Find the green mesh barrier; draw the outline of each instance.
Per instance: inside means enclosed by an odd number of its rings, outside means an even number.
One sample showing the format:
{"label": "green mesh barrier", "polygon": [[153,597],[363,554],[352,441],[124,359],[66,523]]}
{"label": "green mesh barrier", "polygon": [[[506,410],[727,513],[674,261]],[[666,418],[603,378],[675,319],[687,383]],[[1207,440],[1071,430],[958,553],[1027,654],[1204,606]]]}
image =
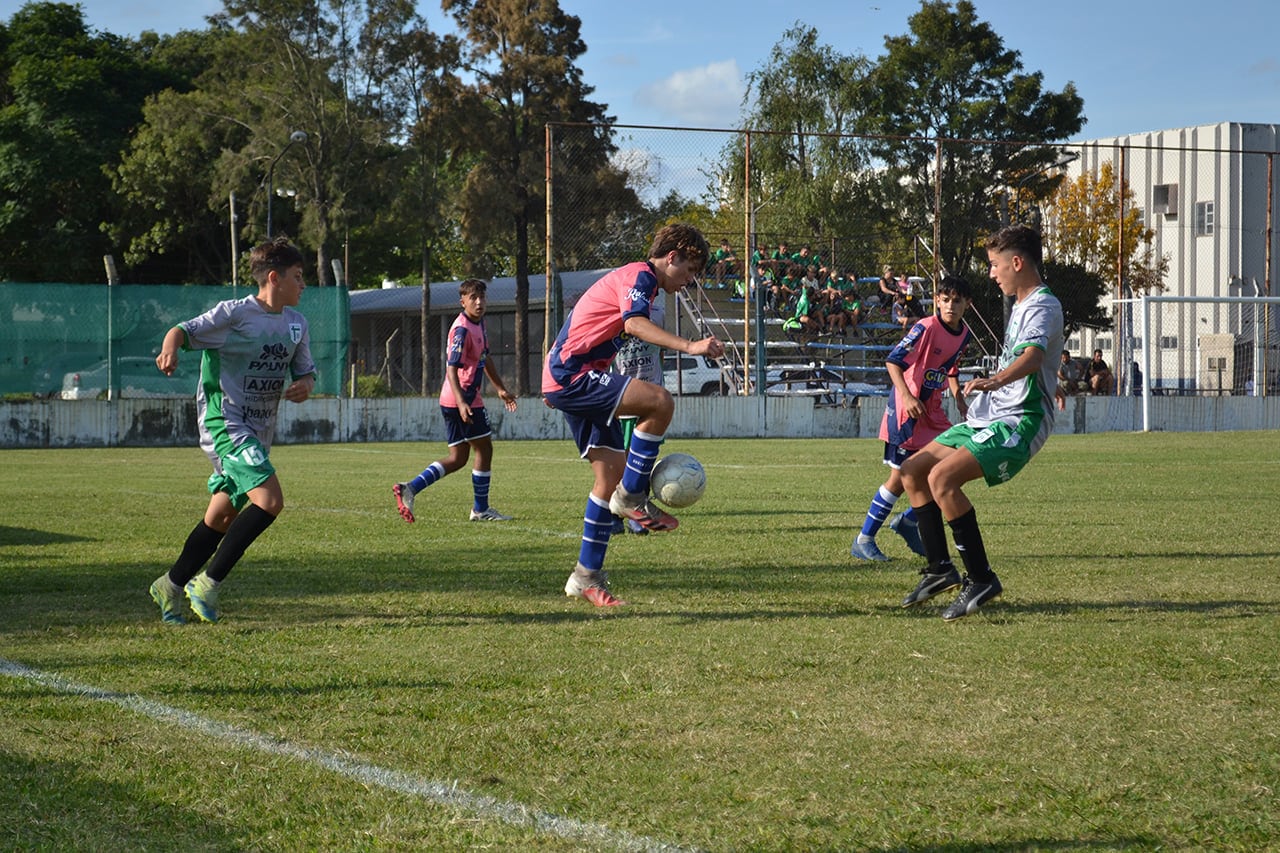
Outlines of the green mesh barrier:
{"label": "green mesh barrier", "polygon": [[[153,364],[164,336],[173,325],[204,312],[221,300],[246,297],[257,288],[155,285],[114,285],[0,283],[0,394],[32,394],[38,397],[82,399],[103,396],[111,387],[113,398],[137,396],[194,396],[199,354],[182,352],[178,371],[173,378],[165,378]],[[311,288],[304,291],[299,309],[308,319],[311,349],[318,371],[315,394],[340,395],[350,339],[349,293],[345,288]]]}

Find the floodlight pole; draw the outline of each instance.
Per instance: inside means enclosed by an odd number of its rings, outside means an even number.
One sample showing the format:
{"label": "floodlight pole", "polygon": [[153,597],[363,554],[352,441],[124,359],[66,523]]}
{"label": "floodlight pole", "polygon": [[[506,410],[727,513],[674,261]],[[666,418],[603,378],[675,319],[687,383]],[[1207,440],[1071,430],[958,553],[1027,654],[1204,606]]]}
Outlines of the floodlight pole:
{"label": "floodlight pole", "polygon": [[272,213],[273,181],[274,169],[277,163],[295,143],[305,143],[308,137],[304,131],[298,130],[290,134],[289,141],[271,162],[268,169],[266,184],[267,205],[266,228],[266,237],[269,241],[272,237]]}

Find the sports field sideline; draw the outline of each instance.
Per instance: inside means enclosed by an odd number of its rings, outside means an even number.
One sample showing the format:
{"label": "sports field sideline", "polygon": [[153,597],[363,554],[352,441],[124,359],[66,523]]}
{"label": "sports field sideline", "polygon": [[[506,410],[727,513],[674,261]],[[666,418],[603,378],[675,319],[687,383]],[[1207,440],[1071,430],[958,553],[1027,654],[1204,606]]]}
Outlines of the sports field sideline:
{"label": "sports field sideline", "polygon": [[708,492],[673,533],[618,539],[606,565],[626,608],[604,613],[560,591],[575,556],[589,474],[568,441],[497,443],[491,500],[514,522],[470,524],[468,478],[448,477],[418,499],[419,524],[401,522],[389,486],[441,454],[441,443],[276,447],[287,509],[226,582],[219,625],[164,626],[146,592],[202,509],[206,460],[196,448],[0,451],[0,847],[18,849],[1042,850],[1261,849],[1280,847],[1280,687],[1274,639],[1280,634],[1277,432],[1059,435],[1012,484],[971,491],[1005,595],[972,618],[946,625],[935,607],[900,610],[920,563],[886,530],[879,541],[894,562],[870,566],[847,557],[848,543],[883,472],[876,440],[670,441],[667,450],[694,453],[709,471]]}

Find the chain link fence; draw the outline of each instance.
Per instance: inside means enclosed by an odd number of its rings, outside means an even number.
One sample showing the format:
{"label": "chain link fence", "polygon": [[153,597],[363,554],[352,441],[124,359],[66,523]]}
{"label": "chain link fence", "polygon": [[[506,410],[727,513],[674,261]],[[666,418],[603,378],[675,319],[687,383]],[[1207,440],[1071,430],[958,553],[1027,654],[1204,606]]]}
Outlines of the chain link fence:
{"label": "chain link fence", "polygon": [[[786,371],[805,366],[833,371],[844,384],[884,389],[883,356],[903,332],[877,282],[886,265],[915,283],[927,308],[934,282],[947,272],[967,276],[977,296],[967,319],[979,339],[972,370],[989,369],[999,351],[1007,308],[987,273],[984,239],[1004,224],[1025,221],[1043,232],[1047,282],[1064,303],[1070,352],[1079,358],[1101,348],[1117,377],[1110,393],[1139,393],[1143,385],[1187,393],[1246,393],[1276,394],[1278,336],[1271,303],[1159,304],[1152,335],[1142,336],[1136,297],[1269,297],[1277,239],[1272,224],[1278,180],[1273,167],[1280,127],[1227,124],[1073,144],[1038,146],[987,141],[816,135],[615,126],[615,165],[627,171],[647,213],[613,218],[607,228],[549,191],[547,255],[553,271],[615,266],[645,256],[652,235],[662,224],[680,217],[700,225],[715,250],[725,240],[734,261],[709,264],[681,331],[687,338],[711,331],[734,343],[737,393],[769,393]],[[828,325],[798,333],[792,326],[796,290],[779,299],[780,251],[800,255],[803,246],[821,284],[836,280],[861,307],[860,321],[839,331]],[[601,129],[564,123],[548,128],[548,187],[591,180],[575,153],[587,149],[579,137]]]}

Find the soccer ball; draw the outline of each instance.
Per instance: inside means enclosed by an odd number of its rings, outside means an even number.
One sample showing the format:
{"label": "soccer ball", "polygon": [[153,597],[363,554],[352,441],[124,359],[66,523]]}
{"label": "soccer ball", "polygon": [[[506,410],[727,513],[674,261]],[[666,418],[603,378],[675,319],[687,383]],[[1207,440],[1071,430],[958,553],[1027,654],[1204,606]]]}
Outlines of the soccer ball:
{"label": "soccer ball", "polygon": [[680,508],[691,506],[702,496],[706,486],[706,473],[699,461],[691,455],[683,453],[672,453],[658,461],[652,473],[651,487],[654,498],[669,507]]}

